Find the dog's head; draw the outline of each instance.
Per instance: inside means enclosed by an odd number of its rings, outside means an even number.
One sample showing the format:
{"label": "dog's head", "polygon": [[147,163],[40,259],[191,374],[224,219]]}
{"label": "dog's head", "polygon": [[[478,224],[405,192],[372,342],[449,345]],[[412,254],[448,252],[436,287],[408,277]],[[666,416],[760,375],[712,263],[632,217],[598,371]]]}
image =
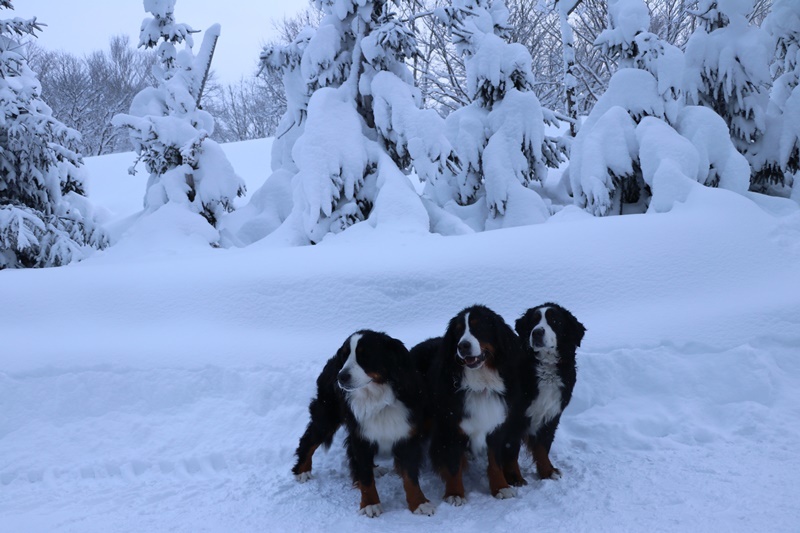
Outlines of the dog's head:
{"label": "dog's head", "polygon": [[524,344],[537,352],[548,352],[558,356],[574,356],[576,349],[580,345],[586,330],[571,312],[557,304],[547,303],[542,305],[529,309],[515,322],[515,329]]}
{"label": "dog's head", "polygon": [[516,337],[511,329],[500,316],[485,306],[477,305],[464,309],[451,320],[444,336],[443,349],[446,357],[451,358],[458,364],[471,369],[478,369],[485,365],[496,368],[503,364],[504,360],[516,352]]}
{"label": "dog's head", "polygon": [[[338,386],[346,392],[352,392],[363,388],[373,383],[380,384],[394,381],[403,363],[402,358],[408,359],[408,352],[402,342],[383,333],[369,330],[360,330],[348,337],[337,352],[337,357],[342,365],[337,377]],[[405,361],[405,366],[409,366],[409,361]]]}

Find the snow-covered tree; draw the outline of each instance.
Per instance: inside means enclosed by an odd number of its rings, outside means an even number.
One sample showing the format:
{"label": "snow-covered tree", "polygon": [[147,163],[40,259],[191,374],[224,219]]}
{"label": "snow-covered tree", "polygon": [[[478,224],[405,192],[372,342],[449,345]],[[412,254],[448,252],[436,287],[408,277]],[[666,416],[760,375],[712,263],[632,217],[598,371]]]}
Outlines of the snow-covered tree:
{"label": "snow-covered tree", "polygon": [[770,184],[791,188],[792,196],[800,200],[800,189],[797,185],[797,174],[800,169],[800,87],[800,27],[800,3],[790,0],[775,0],[771,12],[765,20],[763,26],[771,34],[776,44],[775,60],[771,66],[772,74],[776,77],[771,91],[770,106],[767,115],[768,125],[778,124],[767,130],[770,139],[763,141],[762,146],[764,163],[761,167],[761,172],[768,174],[758,181],[763,184]]}
{"label": "snow-covered tree", "polygon": [[[324,15],[318,28],[301,30],[289,45],[268,47],[261,54],[263,66],[282,73],[287,96],[287,110],[278,129],[278,138],[273,146],[273,175],[251,201],[248,212],[232,219],[230,229],[243,244],[276,232],[275,239],[294,244],[318,243],[329,233],[339,233],[360,222],[370,220],[373,225],[383,218],[376,211],[380,203],[388,210],[390,202],[380,200],[384,189],[393,191],[393,202],[414,204],[414,217],[422,213],[427,231],[429,223],[423,204],[403,174],[413,169],[422,181],[431,181],[458,168],[458,160],[444,133],[444,123],[435,111],[421,109],[421,96],[405,63],[417,51],[414,35],[392,10],[395,0],[314,0]],[[292,210],[285,210],[288,199]]]}
{"label": "snow-covered tree", "polygon": [[649,191],[642,175],[636,138],[636,126],[646,117],[665,118],[664,101],[659,97],[656,79],[647,71],[625,67],[612,76],[608,89],[600,98],[582,125],[573,143],[569,167],[567,172],[575,203],[596,216],[623,213],[623,204],[634,204],[633,212],[643,212],[646,208]]}
{"label": "snow-covered tree", "polygon": [[439,203],[468,222],[474,229],[479,230],[541,222],[550,215],[542,195],[548,164],[555,166],[558,162],[555,148],[547,143],[544,134],[545,119],[554,120],[552,113],[543,110],[533,90],[534,81],[531,69],[531,56],[523,45],[506,42],[508,10],[502,0],[454,0],[452,7],[437,10],[437,15],[447,26],[452,39],[465,61],[467,93],[472,100],[470,104],[455,111],[447,117],[447,134],[462,162],[462,168],[456,175],[436,184],[431,193]]}
{"label": "snow-covered tree", "polygon": [[744,192],[749,181],[749,165],[734,149],[724,121],[710,109],[684,105],[680,82],[684,64],[682,52],[647,31],[650,16],[643,0],[617,0],[609,4],[609,28],[602,32],[596,43],[606,52],[616,57],[622,66],[611,78],[608,89],[600,98],[582,126],[574,143],[568,173],[575,202],[595,215],[623,214],[627,212],[662,211],[671,207],[674,197],[669,191],[684,190],[687,181]]}
{"label": "snow-covered tree", "polygon": [[767,109],[771,77],[769,71],[773,48],[768,34],[760,28],[749,23],[747,16],[753,11],[753,0],[700,0],[694,13],[701,24],[688,41],[686,49],[686,95],[689,102],[711,108],[726,121],[736,149],[747,157],[753,169],[751,187],[760,188],[758,169],[762,166],[764,158],[758,156],[759,142],[767,129]]}
{"label": "snow-covered tree", "polygon": [[[51,109],[42,101],[40,84],[28,65],[21,39],[32,35],[41,29],[35,18],[29,20],[0,18],[0,269],[9,268],[58,266],[83,258],[95,248],[107,246],[107,235],[93,220],[91,206],[83,196],[82,157],[75,149],[80,135],[52,117]],[[0,9],[14,9],[9,0],[0,0]]]}
{"label": "snow-covered tree", "polygon": [[174,15],[175,0],[144,0],[144,7],[152,16],[145,19],[141,28],[139,46],[149,49],[155,48],[159,60],[153,70],[158,86],[144,89],[133,100],[129,114],[120,114],[113,118],[114,126],[127,128],[140,160],[144,162],[150,175],[144,201],[146,211],[153,211],[169,202],[184,204],[190,211],[201,214],[212,225],[216,226],[223,214],[233,210],[233,200],[244,193],[244,183],[235,173],[220,146],[208,137],[213,133],[214,121],[210,114],[200,109],[199,104],[206,81],[215,43],[220,31],[219,25],[213,25],[207,30],[197,56],[193,52],[193,29],[186,24],[176,22]]}
{"label": "snow-covered tree", "polygon": [[617,61],[619,68],[636,68],[648,71],[657,80],[657,89],[665,104],[665,111],[669,120],[674,120],[682,105],[682,93],[684,62],[683,53],[676,47],[649,31],[651,21],[647,4],[642,0],[613,0],[608,3],[609,25],[598,37],[595,42],[606,56]]}

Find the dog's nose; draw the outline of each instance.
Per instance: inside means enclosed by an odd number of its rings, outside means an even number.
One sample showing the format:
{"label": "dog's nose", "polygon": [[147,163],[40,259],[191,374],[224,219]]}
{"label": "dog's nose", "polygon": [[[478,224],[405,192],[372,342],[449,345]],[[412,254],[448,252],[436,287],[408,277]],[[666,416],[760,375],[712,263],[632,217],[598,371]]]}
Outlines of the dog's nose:
{"label": "dog's nose", "polygon": [[531,336],[531,344],[534,346],[540,346],[543,344],[544,334],[544,329],[540,327],[533,329]]}
{"label": "dog's nose", "polygon": [[458,344],[457,348],[460,355],[465,356],[471,356],[472,346],[470,342],[465,339]]}
{"label": "dog's nose", "polygon": [[343,370],[339,372],[337,379],[338,383],[346,385],[349,384],[351,377],[349,370]]}

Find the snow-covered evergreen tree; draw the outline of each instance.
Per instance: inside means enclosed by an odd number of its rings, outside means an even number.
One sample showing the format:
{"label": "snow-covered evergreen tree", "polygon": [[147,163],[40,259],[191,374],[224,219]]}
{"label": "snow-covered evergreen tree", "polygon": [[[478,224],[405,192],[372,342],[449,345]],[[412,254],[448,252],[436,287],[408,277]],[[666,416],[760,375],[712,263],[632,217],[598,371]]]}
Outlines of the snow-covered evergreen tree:
{"label": "snow-covered evergreen tree", "polygon": [[447,133],[462,162],[461,171],[451,178],[444,187],[438,183],[436,195],[439,202],[450,201],[469,209],[459,209],[452,204],[450,210],[465,219],[474,229],[479,230],[541,222],[550,215],[542,196],[548,163],[554,166],[558,163],[554,151],[542,149],[547,146],[544,134],[545,118],[554,119],[552,113],[544,111],[533,91],[534,80],[531,70],[531,55],[523,45],[506,42],[508,11],[503,0],[454,0],[452,7],[437,10],[437,15],[447,26],[452,39],[465,61],[467,90],[472,102],[447,116]]}
{"label": "snow-covered evergreen tree", "polygon": [[749,178],[749,167],[746,161],[733,147],[724,121],[710,109],[684,105],[680,87],[683,68],[683,54],[648,31],[649,19],[647,8],[642,0],[617,0],[609,4],[609,28],[600,34],[596,44],[617,58],[622,66],[611,78],[608,89],[600,98],[582,126],[574,142],[568,174],[576,204],[597,216],[670,209],[675,199],[674,191],[688,190],[689,182],[745,192]]}
{"label": "snow-covered evergreen tree", "polygon": [[751,188],[760,189],[765,175],[757,173],[765,162],[763,155],[759,156],[760,141],[767,129],[767,109],[771,77],[769,71],[773,48],[768,34],[760,28],[749,23],[747,16],[753,9],[753,0],[700,0],[694,13],[701,23],[686,45],[686,94],[688,102],[712,108],[728,124],[733,141],[738,151],[747,157],[752,167]]}
{"label": "snow-covered evergreen tree", "polygon": [[772,64],[772,73],[776,78],[773,85],[767,117],[768,123],[777,124],[774,131],[768,127],[769,142],[764,141],[765,162],[762,166],[762,172],[769,174],[758,181],[778,185],[791,190],[792,197],[800,199],[800,188],[797,184],[797,176],[800,166],[800,3],[790,0],[774,0],[771,12],[765,20],[763,26],[772,36],[776,44],[775,60]]}
{"label": "snow-covered evergreen tree", "polygon": [[[276,240],[292,244],[318,243],[329,233],[339,233],[360,222],[370,220],[372,225],[388,218],[376,212],[380,204],[389,212],[391,203],[406,203],[418,222],[425,218],[426,231],[430,223],[423,204],[403,174],[413,169],[423,181],[435,181],[440,174],[451,173],[458,168],[458,160],[444,133],[444,123],[434,110],[421,110],[421,96],[404,61],[416,52],[415,37],[392,10],[393,0],[315,0],[315,5],[325,14],[317,30],[303,29],[289,45],[268,47],[262,54],[262,66],[282,73],[287,94],[287,111],[279,127],[278,138],[273,147],[273,174],[262,189],[255,194],[244,214],[232,218],[228,228],[243,245],[273,233]],[[286,212],[287,199],[292,208]]]}
{"label": "snow-covered evergreen tree", "polygon": [[144,20],[140,33],[139,47],[155,48],[159,59],[153,73],[158,82],[157,86],[144,89],[133,100],[129,114],[118,115],[112,120],[116,126],[127,128],[140,160],[144,162],[150,175],[144,201],[145,210],[153,211],[169,202],[186,205],[192,212],[201,214],[210,224],[216,226],[223,214],[233,210],[233,200],[244,193],[244,183],[235,173],[219,145],[208,137],[213,133],[214,121],[210,114],[200,109],[200,102],[214,47],[220,31],[219,25],[213,25],[207,31],[197,56],[193,52],[193,30],[189,25],[175,22],[174,11],[176,0],[144,0],[144,9],[152,15]]}
{"label": "snow-covered evergreen tree", "polygon": [[[41,29],[35,18],[30,20],[14,19],[0,19],[0,269],[9,268],[59,266],[85,257],[92,249],[105,247],[108,241],[103,229],[93,221],[91,206],[83,196],[81,155],[75,151],[80,134],[53,118],[50,108],[41,100],[41,86],[28,66],[21,38],[34,35]],[[14,9],[9,0],[0,0],[0,9]]]}
{"label": "snow-covered evergreen tree", "polygon": [[676,47],[662,40],[655,34],[649,31],[650,17],[648,8],[643,0],[611,0],[608,5],[609,25],[595,40],[595,45],[600,47],[604,54],[611,59],[618,61],[618,68],[636,68],[648,71],[657,80],[657,89],[665,104],[665,112],[669,120],[674,120],[683,103],[682,93],[684,62],[683,53]]}

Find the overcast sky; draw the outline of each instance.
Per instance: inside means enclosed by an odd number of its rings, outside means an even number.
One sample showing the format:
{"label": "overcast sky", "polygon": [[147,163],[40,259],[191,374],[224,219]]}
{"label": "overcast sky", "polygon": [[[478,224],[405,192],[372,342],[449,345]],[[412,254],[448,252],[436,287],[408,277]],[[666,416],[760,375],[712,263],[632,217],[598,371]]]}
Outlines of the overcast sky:
{"label": "overcast sky", "polygon": [[[175,9],[176,21],[188,24],[195,30],[204,30],[214,23],[221,23],[221,31],[212,66],[221,81],[234,82],[256,69],[261,45],[275,36],[271,21],[295,14],[308,5],[308,0],[177,0]],[[78,55],[101,49],[107,49],[110,36],[118,34],[130,35],[133,46],[138,45],[138,33],[142,20],[147,16],[141,0],[13,0],[14,11],[3,10],[3,18],[19,17],[28,18],[36,16],[39,21],[47,25],[39,35],[38,44],[48,49],[63,49]],[[195,52],[202,41],[202,33],[195,36]]]}

